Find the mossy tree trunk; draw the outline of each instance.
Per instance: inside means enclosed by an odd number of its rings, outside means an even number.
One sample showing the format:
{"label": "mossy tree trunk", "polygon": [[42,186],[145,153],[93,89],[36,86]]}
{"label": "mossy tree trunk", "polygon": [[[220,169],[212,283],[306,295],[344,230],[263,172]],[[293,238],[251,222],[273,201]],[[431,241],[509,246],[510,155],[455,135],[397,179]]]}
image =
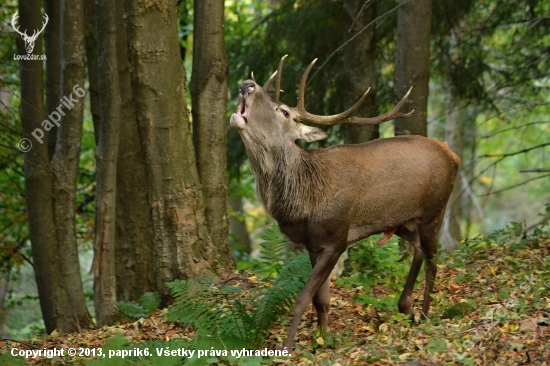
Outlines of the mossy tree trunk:
{"label": "mossy tree trunk", "polygon": [[71,310],[66,316],[73,320],[73,326],[65,331],[75,331],[87,328],[93,324],[86,306],[80,270],[76,233],[76,188],[81,145],[84,99],[84,71],[85,57],[84,34],[84,4],[82,0],[64,1],[61,8],[61,78],[61,94],[71,101],[67,104],[71,107],[62,109],[65,114],[61,119],[57,134],[57,140],[51,164],[53,175],[53,205],[55,221],[55,231],[57,239],[58,263],[65,282],[67,294]]}
{"label": "mossy tree trunk", "polygon": [[156,285],[165,303],[169,297],[165,283],[177,279],[193,278],[199,275],[216,276],[223,270],[222,261],[210,238],[204,211],[205,207],[198,174],[186,105],[185,72],[181,60],[178,32],[178,10],[176,2],[166,1],[151,2],[127,2],[128,24],[128,50],[132,73],[132,86],[133,98],[146,165],[148,200],[152,217],[153,243]]}
{"label": "mossy tree trunk", "polygon": [[100,107],[101,116],[98,142],[96,153],[95,235],[93,272],[94,278],[94,302],[98,326],[112,323],[121,315],[116,304],[115,247],[117,176],[117,169],[121,112],[121,100],[120,96],[117,46],[116,7],[115,3],[108,0],[98,0],[96,4],[96,24],[98,47],[98,64]]}
{"label": "mossy tree trunk", "polygon": [[193,67],[191,85],[193,124],[193,140],[196,154],[199,177],[203,190],[206,219],[211,239],[219,255],[222,267],[229,268],[233,267],[233,259],[229,249],[228,233],[229,227],[227,211],[227,174],[226,147],[228,80],[228,65],[225,52],[224,29],[224,2],[220,0],[194,0]]}
{"label": "mossy tree trunk", "polygon": [[117,172],[117,197],[115,251],[115,264],[118,301],[137,301],[145,292],[157,292],[157,287],[155,281],[153,239],[150,211],[147,192],[147,179],[144,153],[140,139],[134,103],[132,98],[131,67],[128,57],[127,22],[124,2],[116,2],[117,43],[117,61],[121,102],[121,131],[119,145]]}
{"label": "mossy tree trunk", "polygon": [[395,135],[427,135],[427,111],[429,90],[430,58],[430,34],[432,7],[432,0],[400,0],[398,12],[396,64],[396,99],[400,100],[411,86],[413,86],[412,92],[401,111],[408,112],[414,109],[414,113],[410,118],[395,120]]}
{"label": "mossy tree trunk", "polygon": [[[376,103],[377,84],[376,63],[376,25],[372,24],[351,42],[345,48],[346,77],[347,103],[346,109],[350,107],[361,98],[367,88],[372,88],[366,100],[359,110],[358,115],[366,117],[376,116],[378,111]],[[344,10],[347,17],[344,23],[344,38],[348,39],[354,36],[366,26],[376,19],[376,1],[344,0]],[[349,125],[346,137],[346,143],[358,143],[370,141],[379,137],[379,126],[357,126]]]}

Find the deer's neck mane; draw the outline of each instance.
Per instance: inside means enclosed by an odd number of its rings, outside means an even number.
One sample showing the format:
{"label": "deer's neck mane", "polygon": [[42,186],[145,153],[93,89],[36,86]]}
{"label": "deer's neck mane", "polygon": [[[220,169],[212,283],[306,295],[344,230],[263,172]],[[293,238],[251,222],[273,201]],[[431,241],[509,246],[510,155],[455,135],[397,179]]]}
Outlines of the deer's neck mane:
{"label": "deer's neck mane", "polygon": [[256,193],[270,215],[279,222],[294,222],[312,218],[313,213],[318,212],[317,207],[324,202],[322,197],[328,186],[329,175],[325,166],[311,156],[313,155],[294,144],[292,146],[280,147],[271,147],[262,151],[263,154],[255,155],[260,159],[250,159],[251,166],[255,174],[257,187]]}

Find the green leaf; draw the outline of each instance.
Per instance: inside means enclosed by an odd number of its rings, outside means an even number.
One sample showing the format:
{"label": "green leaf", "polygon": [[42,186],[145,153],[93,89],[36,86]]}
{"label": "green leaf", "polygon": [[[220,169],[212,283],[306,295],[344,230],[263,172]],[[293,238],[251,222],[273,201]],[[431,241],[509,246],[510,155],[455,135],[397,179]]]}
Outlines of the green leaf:
{"label": "green leaf", "polygon": [[426,350],[431,353],[441,353],[446,351],[447,350],[447,346],[445,341],[441,339],[430,339],[430,340],[427,346],[426,345]]}

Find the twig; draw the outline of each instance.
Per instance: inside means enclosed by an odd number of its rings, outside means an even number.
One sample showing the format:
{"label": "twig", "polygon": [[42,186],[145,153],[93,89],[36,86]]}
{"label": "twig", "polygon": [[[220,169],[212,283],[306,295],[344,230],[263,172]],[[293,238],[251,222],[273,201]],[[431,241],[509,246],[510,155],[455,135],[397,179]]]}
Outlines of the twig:
{"label": "twig", "polygon": [[[486,193],[477,196],[480,197],[487,196],[498,193],[515,188],[522,185],[526,184],[532,181],[550,176],[550,174],[545,174],[547,175],[544,175],[529,179],[517,184],[495,191],[491,192],[490,191]],[[550,172],[550,170],[547,171]]]}
{"label": "twig", "polygon": [[521,150],[510,153],[500,154],[487,154],[479,156],[478,159],[481,158],[503,158],[516,155],[523,153],[528,152],[535,149],[547,146],[550,146],[550,142],[549,142],[534,146]]}
{"label": "twig", "polygon": [[378,17],[369,23],[360,30],[354,35],[342,44],[334,51],[330,54],[324,62],[320,65],[309,79],[306,85],[306,87],[317,74],[328,62],[336,53],[346,46],[356,38],[367,29],[378,21],[386,17],[390,14],[409,2],[410,0],[402,3],[391,9],[382,15]]}
{"label": "twig", "polygon": [[523,173],[529,173],[533,172],[537,173],[550,172],[550,169],[524,169],[526,170],[521,170],[518,172]]}
{"label": "twig", "polygon": [[546,222],[550,221],[550,215],[548,215],[543,218],[543,219],[536,223],[526,228],[522,231],[522,234],[526,233],[526,232],[531,230],[546,223]]}
{"label": "twig", "polygon": [[349,29],[348,30],[348,34],[353,28],[353,27],[365,9],[367,5],[372,4],[373,0],[366,0],[362,7],[361,8],[359,12],[353,21]]}

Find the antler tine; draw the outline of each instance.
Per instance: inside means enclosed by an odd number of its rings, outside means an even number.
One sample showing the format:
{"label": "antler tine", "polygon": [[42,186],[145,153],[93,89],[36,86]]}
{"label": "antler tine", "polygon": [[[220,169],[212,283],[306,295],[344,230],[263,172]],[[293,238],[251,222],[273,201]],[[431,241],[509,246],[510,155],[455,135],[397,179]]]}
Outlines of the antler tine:
{"label": "antler tine", "polygon": [[400,110],[403,105],[407,99],[410,95],[413,88],[411,85],[411,87],[402,99],[395,106],[392,110],[386,113],[376,117],[368,118],[364,118],[356,117],[348,118],[344,123],[348,124],[363,125],[376,125],[388,121],[399,118],[407,118],[411,117],[414,112],[414,109],[407,113],[401,113]]}
{"label": "antler tine", "polygon": [[309,122],[314,124],[323,125],[331,125],[345,123],[341,121],[348,119],[353,115],[364,102],[370,90],[370,87],[359,100],[350,108],[348,110],[336,115],[323,116],[311,114],[305,110],[305,87],[307,82],[307,78],[313,66],[317,59],[314,59],[310,64],[304,73],[301,80],[299,88],[297,109],[299,113],[299,117],[301,121]]}
{"label": "antler tine", "polygon": [[300,82],[298,96],[298,101],[296,109],[297,108],[302,114],[302,111],[306,113],[304,103],[304,98],[305,88],[307,81],[308,76],[313,66],[318,59],[316,58],[315,58],[306,69],[304,73]]}
{"label": "antler tine", "polygon": [[284,59],[289,55],[284,55],[281,59],[279,63],[277,71],[274,72],[265,83],[263,87],[263,89],[267,92],[269,92],[269,89],[274,78],[277,76],[275,87],[274,96],[275,99],[279,100],[281,89],[280,89],[282,70],[284,62]]}
{"label": "antler tine", "polygon": [[282,71],[285,58],[289,55],[287,54],[282,57],[279,63],[277,71],[277,77],[275,85],[275,89],[274,98],[277,100],[279,100],[281,90],[280,88],[282,75]]}
{"label": "antler tine", "polygon": [[270,89],[271,84],[277,73],[277,71],[275,71],[268,79],[265,83],[264,82],[263,88],[265,92],[269,92],[269,87]]}

